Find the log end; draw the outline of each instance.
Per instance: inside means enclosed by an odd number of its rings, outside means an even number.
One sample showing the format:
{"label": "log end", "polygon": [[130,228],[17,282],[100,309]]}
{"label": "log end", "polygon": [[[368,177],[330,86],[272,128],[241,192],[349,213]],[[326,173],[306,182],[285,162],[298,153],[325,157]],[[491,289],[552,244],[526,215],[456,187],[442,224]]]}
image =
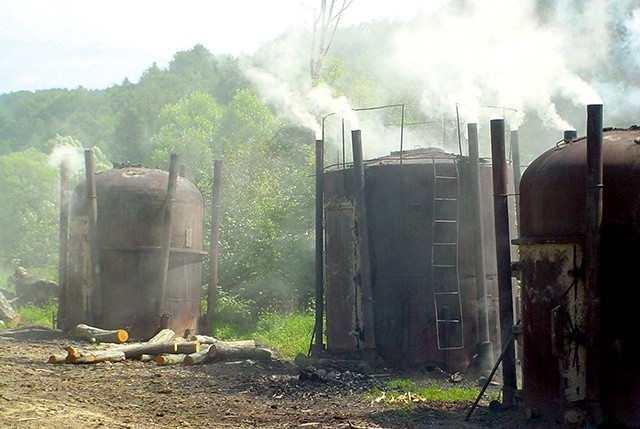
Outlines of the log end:
{"label": "log end", "polygon": [[129,337],[128,331],[120,329],[118,331],[117,329],[116,336],[117,340],[121,343],[124,343],[128,341]]}

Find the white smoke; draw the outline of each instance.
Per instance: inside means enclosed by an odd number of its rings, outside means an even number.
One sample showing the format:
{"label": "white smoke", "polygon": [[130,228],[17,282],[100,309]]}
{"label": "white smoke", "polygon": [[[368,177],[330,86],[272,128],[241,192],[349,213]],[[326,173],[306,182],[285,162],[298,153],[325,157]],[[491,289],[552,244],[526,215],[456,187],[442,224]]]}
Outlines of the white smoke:
{"label": "white smoke", "polygon": [[410,72],[410,79],[423,79],[422,103],[425,111],[449,109],[456,103],[460,104],[466,122],[480,122],[484,106],[504,107],[506,111],[519,113],[509,117],[511,129],[519,128],[527,112],[537,114],[548,127],[563,130],[571,127],[558,112],[554,100],[558,97],[566,98],[577,105],[602,102],[594,88],[572,71],[566,53],[562,31],[555,27],[537,25],[534,3],[529,1],[494,0],[489,8],[483,0],[469,0],[467,9],[451,11],[444,9],[434,16],[423,16],[410,21],[398,32],[396,39],[398,70]]}
{"label": "white smoke", "polygon": [[48,158],[49,165],[56,169],[60,169],[65,159],[68,163],[71,174],[74,174],[84,168],[84,156],[76,146],[60,144],[53,148]]}

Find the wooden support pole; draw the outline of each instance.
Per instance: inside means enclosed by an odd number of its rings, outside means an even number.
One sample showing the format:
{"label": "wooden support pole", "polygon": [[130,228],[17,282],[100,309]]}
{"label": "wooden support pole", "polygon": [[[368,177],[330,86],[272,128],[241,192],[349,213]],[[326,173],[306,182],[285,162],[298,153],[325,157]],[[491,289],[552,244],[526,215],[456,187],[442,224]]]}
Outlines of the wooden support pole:
{"label": "wooden support pole", "polygon": [[218,279],[219,251],[221,208],[221,200],[222,178],[223,160],[215,160],[213,170],[211,213],[211,226],[209,260],[209,284],[207,292],[207,311],[205,319],[205,330],[207,334],[211,333],[214,326],[214,321],[217,304],[217,289]]}

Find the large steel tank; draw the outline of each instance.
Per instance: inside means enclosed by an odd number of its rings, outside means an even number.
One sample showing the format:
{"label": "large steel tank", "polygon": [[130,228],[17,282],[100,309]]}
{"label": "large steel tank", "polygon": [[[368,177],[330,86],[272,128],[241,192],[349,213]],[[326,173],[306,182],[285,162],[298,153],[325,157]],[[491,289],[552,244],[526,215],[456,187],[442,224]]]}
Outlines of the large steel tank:
{"label": "large steel tank", "polygon": [[[177,178],[175,197],[171,204],[171,237],[168,267],[164,280],[162,241],[169,174],[163,170],[129,167],[104,171],[96,174],[97,219],[95,241],[91,236],[92,201],[87,196],[87,181],[80,183],[73,192],[70,210],[68,273],[66,296],[67,310],[61,323],[62,329],[71,329],[79,323],[88,323],[107,329],[127,328],[132,338],[144,339],[153,336],[160,326],[171,328],[181,336],[186,330],[196,331],[200,309],[201,287],[201,269],[203,253],[203,198],[196,186],[184,177]],[[91,242],[96,244],[99,263],[99,274],[97,280],[92,280]]]}
{"label": "large steel tank", "polygon": [[[478,344],[478,301],[475,277],[473,234],[484,233],[486,275],[491,343],[500,345],[497,318],[497,276],[492,197],[492,177],[491,164],[483,159],[479,168],[483,232],[474,231],[472,213],[470,159],[431,148],[393,153],[389,156],[365,162],[365,187],[371,260],[371,274],[376,352],[389,365],[408,367],[435,365],[449,371],[463,371],[471,362]],[[335,353],[356,353],[363,348],[364,315],[360,290],[361,277],[359,250],[357,244],[353,167],[347,167],[324,172],[325,272],[326,320],[327,351]]]}
{"label": "large steel tank", "polygon": [[[519,245],[521,262],[523,319],[523,381],[525,405],[556,421],[571,423],[606,421],[631,427],[640,427],[640,320],[637,316],[640,290],[634,283],[635,275],[626,271],[635,265],[640,247],[640,129],[633,127],[629,129],[605,129],[602,133],[602,216],[598,242],[594,246],[589,239],[587,200],[588,191],[587,142],[588,136],[563,142],[539,156],[524,172],[520,186],[521,234]],[[589,253],[599,256],[594,260],[587,258]],[[590,268],[592,273],[593,282],[589,282]]]}

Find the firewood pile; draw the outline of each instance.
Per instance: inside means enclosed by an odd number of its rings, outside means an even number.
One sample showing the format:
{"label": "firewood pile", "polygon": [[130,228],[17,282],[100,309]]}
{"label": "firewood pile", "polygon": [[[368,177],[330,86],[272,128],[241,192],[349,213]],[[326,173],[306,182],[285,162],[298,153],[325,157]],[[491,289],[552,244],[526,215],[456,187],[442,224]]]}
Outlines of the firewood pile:
{"label": "firewood pile", "polygon": [[71,338],[85,342],[87,346],[67,345],[62,353],[49,355],[48,363],[91,364],[102,362],[117,362],[127,360],[138,360],[148,362],[154,362],[159,365],[195,365],[212,362],[242,360],[267,361],[272,360],[272,352],[268,349],[260,347],[252,340],[230,341],[222,341],[210,336],[198,335],[190,335],[185,338],[178,336],[170,329],[162,329],[153,337],[149,341],[129,343],[127,330],[106,330],[86,325],[80,324],[70,332]]}

